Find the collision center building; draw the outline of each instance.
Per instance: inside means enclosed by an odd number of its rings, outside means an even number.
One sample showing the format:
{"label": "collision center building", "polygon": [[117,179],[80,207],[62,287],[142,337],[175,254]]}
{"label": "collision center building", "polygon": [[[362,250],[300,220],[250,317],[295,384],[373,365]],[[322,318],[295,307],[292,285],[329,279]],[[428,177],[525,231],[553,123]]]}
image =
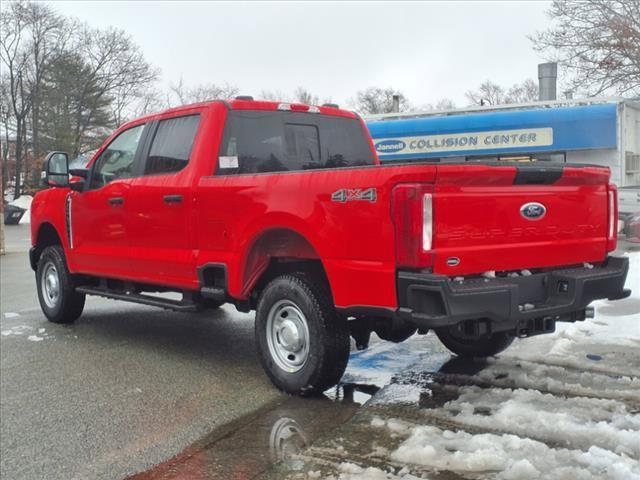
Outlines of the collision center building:
{"label": "collision center building", "polygon": [[410,113],[396,113],[367,116],[366,121],[380,159],[383,163],[398,161],[454,162],[465,161],[540,161],[596,164],[611,168],[612,182],[619,186],[640,185],[640,100],[614,99],[547,101],[492,107],[472,107],[467,109]]}

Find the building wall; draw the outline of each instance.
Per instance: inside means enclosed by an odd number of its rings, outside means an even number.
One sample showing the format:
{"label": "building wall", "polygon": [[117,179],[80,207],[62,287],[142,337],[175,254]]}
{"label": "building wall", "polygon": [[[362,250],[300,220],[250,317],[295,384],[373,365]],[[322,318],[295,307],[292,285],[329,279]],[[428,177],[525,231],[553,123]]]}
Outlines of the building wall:
{"label": "building wall", "polygon": [[625,102],[620,117],[622,122],[620,126],[621,132],[621,139],[620,154],[625,164],[623,172],[625,185],[640,185],[640,107],[637,103]]}
{"label": "building wall", "polygon": [[567,163],[585,163],[609,167],[611,170],[611,182],[622,187],[624,179],[621,177],[621,173],[623,166],[620,155],[617,149],[598,149],[594,150],[584,150],[566,151],[566,159]]}

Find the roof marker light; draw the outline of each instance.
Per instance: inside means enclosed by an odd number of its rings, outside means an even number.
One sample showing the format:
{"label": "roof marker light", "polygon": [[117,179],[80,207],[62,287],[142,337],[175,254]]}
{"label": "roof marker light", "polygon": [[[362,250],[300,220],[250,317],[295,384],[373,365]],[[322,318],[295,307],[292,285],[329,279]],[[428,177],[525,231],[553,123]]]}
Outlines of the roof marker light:
{"label": "roof marker light", "polygon": [[285,111],[293,111],[313,113],[320,113],[319,107],[305,105],[303,104],[298,104],[280,103],[277,108],[278,110]]}

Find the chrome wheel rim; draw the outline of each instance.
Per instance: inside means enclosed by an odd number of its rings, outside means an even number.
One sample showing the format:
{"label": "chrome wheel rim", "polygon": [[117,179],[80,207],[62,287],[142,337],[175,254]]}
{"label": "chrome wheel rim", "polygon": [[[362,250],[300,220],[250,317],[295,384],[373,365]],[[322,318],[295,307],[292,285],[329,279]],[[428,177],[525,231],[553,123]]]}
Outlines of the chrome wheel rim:
{"label": "chrome wheel rim", "polygon": [[280,300],[273,305],[268,314],[266,329],[268,347],[270,355],[279,368],[289,373],[294,373],[300,370],[306,363],[309,353],[309,331],[306,317],[298,306],[290,300]]}
{"label": "chrome wheel rim", "polygon": [[60,281],[58,272],[56,267],[52,262],[48,262],[44,267],[41,279],[41,286],[42,294],[45,304],[50,308],[55,308],[58,304],[60,297]]}

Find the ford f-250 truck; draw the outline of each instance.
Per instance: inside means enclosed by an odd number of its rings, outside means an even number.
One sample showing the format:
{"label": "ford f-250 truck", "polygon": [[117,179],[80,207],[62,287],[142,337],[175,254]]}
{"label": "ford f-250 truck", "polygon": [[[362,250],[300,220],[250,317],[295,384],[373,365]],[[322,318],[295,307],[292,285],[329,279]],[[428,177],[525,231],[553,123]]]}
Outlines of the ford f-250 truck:
{"label": "ford f-250 truck", "polygon": [[[616,248],[616,192],[606,168],[585,165],[443,164],[400,164],[380,165],[365,125],[356,114],[333,107],[257,101],[244,97],[180,107],[132,121],[119,128],[94,155],[87,168],[70,170],[66,153],[52,152],[45,161],[44,181],[52,187],[37,194],[32,205],[32,247],[30,254],[42,310],[50,322],[74,322],[81,314],[88,294],[185,311],[214,308],[229,302],[242,311],[256,310],[255,331],[258,355],[273,384],[287,392],[306,395],[323,391],[339,382],[348,362],[351,336],[364,349],[372,331],[383,339],[399,342],[418,332],[434,330],[447,348],[462,356],[491,356],[505,349],[515,339],[554,331],[556,321],[579,321],[592,313],[589,304],[597,298],[620,299],[631,293],[624,289],[628,260],[608,255]],[[182,301],[167,299],[166,291],[182,293]]]}

